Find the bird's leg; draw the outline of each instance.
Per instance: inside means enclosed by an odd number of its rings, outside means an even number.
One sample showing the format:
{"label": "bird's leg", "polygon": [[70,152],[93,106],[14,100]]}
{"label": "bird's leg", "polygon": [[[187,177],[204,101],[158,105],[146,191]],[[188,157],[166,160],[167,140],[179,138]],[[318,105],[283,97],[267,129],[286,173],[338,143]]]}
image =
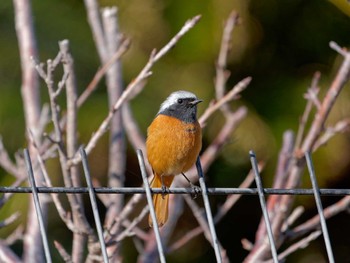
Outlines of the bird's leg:
{"label": "bird's leg", "polygon": [[168,189],[165,185],[163,179],[163,175],[161,175],[161,182],[162,186],[161,184],[162,193],[162,197],[164,200],[165,195],[168,194]]}
{"label": "bird's leg", "polygon": [[183,172],[181,173],[188,182],[189,183],[191,188],[193,189],[194,193],[193,195],[192,193],[192,198],[195,199],[199,196],[198,195],[200,192],[201,191],[199,187],[193,184]]}

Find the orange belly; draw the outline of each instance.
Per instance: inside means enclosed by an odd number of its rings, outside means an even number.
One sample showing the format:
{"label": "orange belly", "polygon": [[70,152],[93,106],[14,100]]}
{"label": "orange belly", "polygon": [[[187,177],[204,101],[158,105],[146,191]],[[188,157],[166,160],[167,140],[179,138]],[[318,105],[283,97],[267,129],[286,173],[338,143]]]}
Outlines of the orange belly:
{"label": "orange belly", "polygon": [[146,143],[148,159],[154,171],[158,175],[176,175],[189,170],[196,160],[202,147],[201,133],[201,129],[198,122],[192,123],[185,123],[176,118],[160,114],[154,120],[148,128],[148,135]]}

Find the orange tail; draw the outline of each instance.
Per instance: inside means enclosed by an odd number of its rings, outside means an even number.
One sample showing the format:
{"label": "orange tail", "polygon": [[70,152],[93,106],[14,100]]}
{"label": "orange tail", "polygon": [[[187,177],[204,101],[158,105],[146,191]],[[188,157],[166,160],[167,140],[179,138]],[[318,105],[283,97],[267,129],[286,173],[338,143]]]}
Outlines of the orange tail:
{"label": "orange tail", "polygon": [[[157,220],[159,227],[163,226],[167,220],[168,218],[168,206],[169,196],[167,193],[166,195],[162,194],[154,194],[153,197],[153,202],[155,210]],[[151,183],[151,188],[161,188],[162,186],[162,179],[160,175],[154,174],[154,177]],[[163,183],[165,187],[170,188],[172,182],[175,176],[171,175],[169,176],[163,176]],[[149,217],[149,224],[152,228],[153,224],[152,219],[150,215]]]}

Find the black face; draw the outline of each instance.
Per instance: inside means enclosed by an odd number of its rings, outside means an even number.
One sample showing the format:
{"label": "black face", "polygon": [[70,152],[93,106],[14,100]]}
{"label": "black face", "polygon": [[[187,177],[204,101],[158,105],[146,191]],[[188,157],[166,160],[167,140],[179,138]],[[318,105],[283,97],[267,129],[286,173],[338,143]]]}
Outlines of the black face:
{"label": "black face", "polygon": [[197,107],[196,105],[202,100],[198,100],[194,98],[179,98],[175,104],[173,104],[164,110],[158,113],[165,115],[177,118],[182,121],[188,123],[192,123],[196,121],[197,120],[196,116],[197,112]]}

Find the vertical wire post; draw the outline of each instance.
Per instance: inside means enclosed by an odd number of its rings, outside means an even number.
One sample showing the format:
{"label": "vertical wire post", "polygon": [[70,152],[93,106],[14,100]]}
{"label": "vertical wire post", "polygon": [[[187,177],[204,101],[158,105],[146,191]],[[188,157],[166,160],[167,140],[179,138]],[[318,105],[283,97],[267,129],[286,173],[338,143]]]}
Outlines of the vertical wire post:
{"label": "vertical wire post", "polygon": [[46,262],[50,263],[52,262],[50,252],[45,226],[41,209],[38,194],[37,188],[35,182],[34,174],[33,172],[31,160],[28,149],[24,149],[24,155],[27,172],[29,179],[29,181],[31,185],[34,203],[37,216],[43,244],[46,261]]}
{"label": "vertical wire post", "polygon": [[92,182],[90,174],[90,170],[88,164],[86,153],[83,147],[80,147],[80,152],[82,160],[83,168],[86,181],[88,187],[89,195],[93,213],[94,218],[98,236],[100,243],[103,260],[106,263],[108,263],[108,256],[105,243],[104,241],[103,232],[102,226],[99,214],[98,209],[95,193]]}
{"label": "vertical wire post", "polygon": [[139,163],[142,177],[144,186],[145,188],[146,196],[153,224],[153,228],[155,235],[160,261],[162,263],[166,263],[165,259],[163,247],[157,220],[154,207],[153,202],[152,196],[148,180],[147,179],[147,174],[146,170],[142,151],[138,148],[137,153],[138,161]]}
{"label": "vertical wire post", "polygon": [[252,167],[254,172],[256,185],[258,190],[258,194],[262,211],[266,226],[269,240],[270,242],[271,252],[273,259],[274,263],[279,263],[274,238],[270,221],[267,209],[266,204],[262,183],[259,171],[255,153],[251,150],[249,153]]}
{"label": "vertical wire post", "polygon": [[222,261],[220,250],[217,237],[212,214],[209,201],[207,189],[205,183],[204,176],[201,164],[200,159],[201,158],[197,157],[196,164],[196,166],[199,178],[199,182],[201,189],[204,204],[208,222],[212,240],[212,245],[214,249],[216,258],[216,261],[219,263],[223,262]]}
{"label": "vertical wire post", "polygon": [[334,263],[334,258],[329,235],[325,217],[323,212],[323,208],[321,199],[320,194],[320,190],[317,181],[313,164],[310,152],[306,152],[305,155],[306,160],[313,189],[316,204],[318,212],[320,219],[321,228],[322,230],[326,248],[329,262]]}

